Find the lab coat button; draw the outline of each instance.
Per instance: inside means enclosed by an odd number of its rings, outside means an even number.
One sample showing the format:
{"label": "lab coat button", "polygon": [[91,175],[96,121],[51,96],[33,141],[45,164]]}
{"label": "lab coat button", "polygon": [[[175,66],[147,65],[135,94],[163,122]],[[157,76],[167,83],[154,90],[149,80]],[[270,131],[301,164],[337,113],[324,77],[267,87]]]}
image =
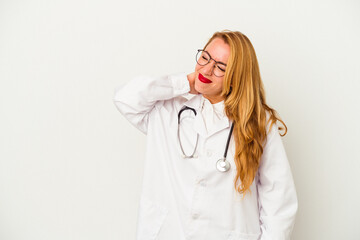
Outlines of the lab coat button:
{"label": "lab coat button", "polygon": [[203,187],[207,186],[206,185],[206,184],[205,180],[202,179],[201,178],[198,182],[199,185]]}

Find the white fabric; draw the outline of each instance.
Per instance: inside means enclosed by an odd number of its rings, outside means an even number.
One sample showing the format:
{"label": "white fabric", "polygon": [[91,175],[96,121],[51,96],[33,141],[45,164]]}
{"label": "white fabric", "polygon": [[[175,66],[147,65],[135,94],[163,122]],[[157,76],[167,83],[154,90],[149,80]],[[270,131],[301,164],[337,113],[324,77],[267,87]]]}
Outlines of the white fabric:
{"label": "white fabric", "polygon": [[[185,72],[158,77],[140,76],[114,90],[114,102],[117,108],[134,126],[147,135],[147,147],[144,172],[142,193],[140,201],[137,228],[137,240],[233,240],[289,240],[292,231],[298,206],[296,191],[287,157],[276,125],[273,126],[268,134],[258,173],[251,187],[251,194],[247,194],[244,199],[234,188],[234,179],[236,172],[234,157],[235,148],[233,138],[230,143],[227,158],[231,165],[231,169],[224,173],[216,170],[216,162],[223,155],[231,123],[223,111],[224,106],[222,102],[213,105],[201,95],[196,95],[188,101],[184,96],[191,90]],[[177,136],[178,111],[185,105],[194,108],[197,112],[196,116],[189,110],[184,111],[181,117],[181,141],[188,156],[194,149],[197,132],[200,136],[197,151],[198,158],[183,159]]]}
{"label": "white fabric", "polygon": [[207,99],[201,95],[201,113],[203,117],[205,126],[207,132],[211,131],[216,128],[217,123],[225,116],[224,109],[224,101],[223,101],[213,104]]}

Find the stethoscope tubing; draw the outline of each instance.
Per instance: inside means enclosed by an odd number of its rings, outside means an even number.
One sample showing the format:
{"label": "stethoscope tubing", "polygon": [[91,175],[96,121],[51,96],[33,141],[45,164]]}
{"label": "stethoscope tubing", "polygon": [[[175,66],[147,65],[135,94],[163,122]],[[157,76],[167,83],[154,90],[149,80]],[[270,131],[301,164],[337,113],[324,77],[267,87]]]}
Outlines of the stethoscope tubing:
{"label": "stethoscope tubing", "polygon": [[[226,159],[229,145],[233,130],[234,126],[234,122],[233,121],[230,131],[228,135],[227,141],[225,149],[223,156],[223,158],[219,159],[216,163],[216,168],[221,172],[225,172],[229,170],[231,166],[229,162]],[[197,137],[195,147],[193,152],[190,156],[186,155],[181,142],[180,135],[180,118],[183,111],[187,110],[191,110],[195,115],[196,117],[197,113],[196,110],[193,108],[186,106],[185,106],[179,111],[178,116],[178,129],[177,134],[180,147],[184,158],[193,158],[195,157],[195,153],[198,145],[199,134],[197,132]]]}

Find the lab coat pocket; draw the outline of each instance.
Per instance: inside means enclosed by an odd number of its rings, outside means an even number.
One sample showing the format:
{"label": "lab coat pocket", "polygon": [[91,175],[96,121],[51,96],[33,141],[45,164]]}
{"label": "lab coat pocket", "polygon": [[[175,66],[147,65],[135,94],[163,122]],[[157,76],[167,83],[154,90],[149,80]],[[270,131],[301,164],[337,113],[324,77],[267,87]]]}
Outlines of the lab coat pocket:
{"label": "lab coat pocket", "polygon": [[137,235],[137,240],[155,240],[158,235],[161,227],[168,213],[168,209],[155,203],[146,197],[142,196],[140,201],[139,210],[138,220]]}
{"label": "lab coat pocket", "polygon": [[227,240],[258,240],[260,236],[260,233],[256,234],[240,233],[241,232],[232,231],[228,236]]}

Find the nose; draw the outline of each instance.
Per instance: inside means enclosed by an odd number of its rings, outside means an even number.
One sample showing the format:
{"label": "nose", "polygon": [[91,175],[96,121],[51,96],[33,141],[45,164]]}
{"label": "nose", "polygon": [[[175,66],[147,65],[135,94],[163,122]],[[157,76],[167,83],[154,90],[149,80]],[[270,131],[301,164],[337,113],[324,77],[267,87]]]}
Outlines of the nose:
{"label": "nose", "polygon": [[215,63],[214,61],[210,61],[209,63],[202,67],[203,69],[203,73],[207,75],[210,75],[211,76],[215,67]]}

